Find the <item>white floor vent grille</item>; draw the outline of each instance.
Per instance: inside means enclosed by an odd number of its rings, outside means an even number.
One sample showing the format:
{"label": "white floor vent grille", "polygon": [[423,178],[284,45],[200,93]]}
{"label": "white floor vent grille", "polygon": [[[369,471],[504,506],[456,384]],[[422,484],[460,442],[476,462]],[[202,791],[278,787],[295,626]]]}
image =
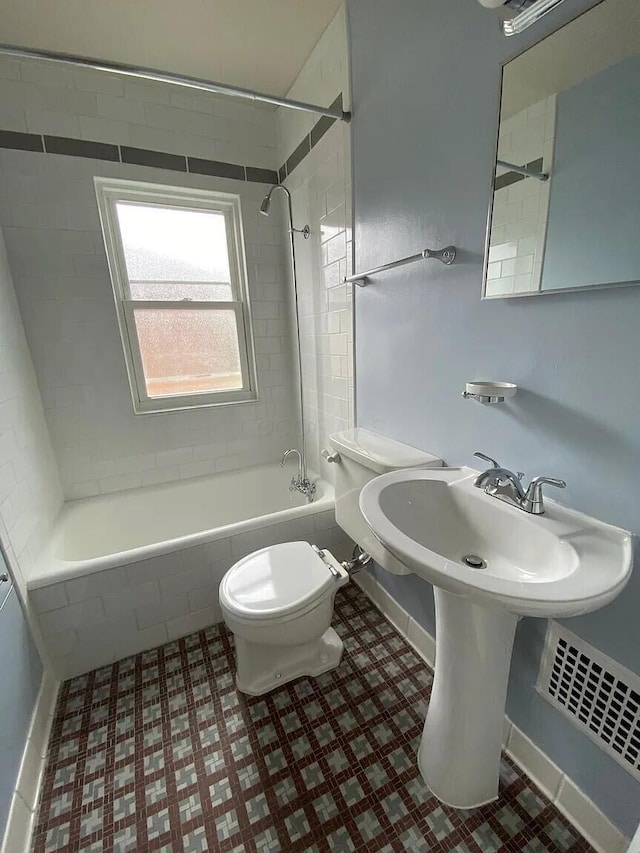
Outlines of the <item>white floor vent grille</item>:
{"label": "white floor vent grille", "polygon": [[545,699],[558,708],[579,728],[637,779],[640,780],[640,677],[605,655],[559,624],[551,621],[548,629],[537,689]]}

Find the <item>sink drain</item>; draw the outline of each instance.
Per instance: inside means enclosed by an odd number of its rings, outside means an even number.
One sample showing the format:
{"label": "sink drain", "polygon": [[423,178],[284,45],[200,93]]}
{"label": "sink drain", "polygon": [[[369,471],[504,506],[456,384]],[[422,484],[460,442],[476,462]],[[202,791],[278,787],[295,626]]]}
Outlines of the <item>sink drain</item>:
{"label": "sink drain", "polygon": [[473,569],[484,569],[487,565],[486,561],[477,555],[469,554],[471,555],[466,555],[462,558],[462,562],[469,567]]}

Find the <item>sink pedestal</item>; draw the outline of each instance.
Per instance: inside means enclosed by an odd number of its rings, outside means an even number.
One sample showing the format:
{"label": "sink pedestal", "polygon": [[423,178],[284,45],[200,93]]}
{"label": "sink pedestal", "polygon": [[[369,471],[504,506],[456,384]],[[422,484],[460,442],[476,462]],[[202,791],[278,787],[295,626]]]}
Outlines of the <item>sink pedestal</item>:
{"label": "sink pedestal", "polygon": [[499,771],[504,729],[504,716],[509,672],[514,638],[518,617],[501,608],[484,605],[435,587],[437,638],[435,676],[418,756],[421,775],[432,792],[443,802],[457,808],[473,808],[494,800],[498,794]]}

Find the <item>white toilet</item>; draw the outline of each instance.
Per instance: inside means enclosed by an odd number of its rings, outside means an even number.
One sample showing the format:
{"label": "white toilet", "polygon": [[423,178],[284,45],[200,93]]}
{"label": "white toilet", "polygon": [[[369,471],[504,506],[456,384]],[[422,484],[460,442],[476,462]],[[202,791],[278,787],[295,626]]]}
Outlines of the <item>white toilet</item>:
{"label": "white toilet", "polygon": [[[229,569],[221,582],[219,595],[224,621],[234,634],[236,653],[236,683],[239,691],[252,695],[261,695],[301,676],[316,676],[337,666],[342,656],[343,642],[331,626],[335,595],[338,589],[349,581],[348,573],[329,551],[320,549],[306,542],[297,541],[270,546],[246,556]],[[388,571],[403,575],[408,572],[374,537],[359,510],[359,494],[365,484],[379,474],[404,468],[441,466],[443,461],[425,452],[359,428],[334,434],[329,440],[334,450],[336,519],[342,529]]]}

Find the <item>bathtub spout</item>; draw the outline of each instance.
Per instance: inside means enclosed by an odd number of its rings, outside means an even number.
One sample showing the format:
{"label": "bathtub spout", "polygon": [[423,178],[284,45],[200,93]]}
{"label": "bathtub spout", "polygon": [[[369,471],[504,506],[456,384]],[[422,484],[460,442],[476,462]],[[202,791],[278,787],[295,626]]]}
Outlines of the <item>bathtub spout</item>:
{"label": "bathtub spout", "polygon": [[286,451],[283,455],[281,462],[281,467],[284,467],[286,461],[289,455],[295,453],[298,457],[298,474],[292,478],[289,487],[291,491],[297,491],[306,496],[308,502],[313,502],[315,496],[316,488],[315,483],[311,482],[306,473],[302,455],[299,450],[294,448]]}

